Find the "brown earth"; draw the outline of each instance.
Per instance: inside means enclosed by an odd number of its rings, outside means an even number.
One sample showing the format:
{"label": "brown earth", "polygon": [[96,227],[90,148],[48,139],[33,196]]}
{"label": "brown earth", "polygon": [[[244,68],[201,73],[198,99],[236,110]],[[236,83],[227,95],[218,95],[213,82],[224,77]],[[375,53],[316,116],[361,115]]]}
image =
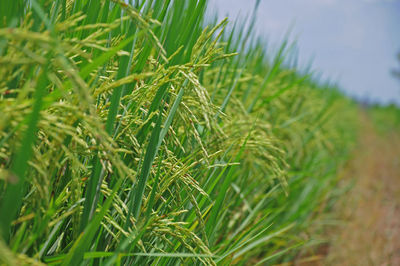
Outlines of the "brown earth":
{"label": "brown earth", "polygon": [[343,199],[338,208],[344,221],[344,225],[333,232],[331,244],[323,265],[400,265],[400,134],[398,130],[382,133],[377,130],[364,112],[361,116],[361,127],[360,142],[345,174],[345,178],[349,179],[354,178],[356,182],[354,187]]}
{"label": "brown earth", "polygon": [[346,194],[342,198],[336,208],[336,212],[339,216],[340,224],[328,230],[327,236],[329,240],[328,244],[321,246],[315,255],[297,261],[295,265],[308,266],[313,265],[317,266],[322,265],[364,266],[375,265],[400,266],[400,130],[393,130],[383,133],[378,131],[366,114],[361,113],[361,130],[359,142],[349,163],[342,173],[344,182],[354,181],[354,187]]}

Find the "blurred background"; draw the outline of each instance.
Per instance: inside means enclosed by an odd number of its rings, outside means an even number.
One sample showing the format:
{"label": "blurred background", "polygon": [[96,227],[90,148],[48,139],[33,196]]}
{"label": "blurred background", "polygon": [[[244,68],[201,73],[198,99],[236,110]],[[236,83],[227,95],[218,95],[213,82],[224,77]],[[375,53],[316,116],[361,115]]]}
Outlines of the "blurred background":
{"label": "blurred background", "polygon": [[[279,44],[287,32],[290,32],[290,40],[297,43],[299,62],[300,66],[307,67],[312,61],[312,67],[321,78],[335,82],[345,93],[363,102],[400,105],[400,83],[393,72],[400,67],[400,60],[397,56],[400,52],[400,1],[396,0],[282,0],[278,1],[270,0],[261,0],[256,10],[256,30],[259,35],[265,36],[271,45]],[[244,19],[250,15],[256,4],[256,0],[211,0],[211,5],[217,10],[220,19],[229,15],[231,21],[238,17]]]}

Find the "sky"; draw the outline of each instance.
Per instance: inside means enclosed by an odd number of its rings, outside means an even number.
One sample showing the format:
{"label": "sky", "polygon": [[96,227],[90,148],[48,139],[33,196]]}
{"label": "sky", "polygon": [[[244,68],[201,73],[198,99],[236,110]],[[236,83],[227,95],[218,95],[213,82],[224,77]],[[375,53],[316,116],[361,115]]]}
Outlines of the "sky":
{"label": "sky", "polygon": [[[266,36],[268,41],[277,45],[284,36],[288,29],[291,29],[291,39],[297,42],[300,64],[305,65],[312,60],[314,69],[321,73],[324,78],[334,80],[346,94],[357,98],[385,104],[394,102],[400,105],[400,80],[395,79],[391,73],[392,69],[400,69],[400,65],[396,56],[400,51],[400,0],[261,0],[257,12],[256,33]],[[228,16],[231,21],[239,15],[245,16],[250,14],[257,0],[210,0],[210,6],[216,9],[221,19]]]}

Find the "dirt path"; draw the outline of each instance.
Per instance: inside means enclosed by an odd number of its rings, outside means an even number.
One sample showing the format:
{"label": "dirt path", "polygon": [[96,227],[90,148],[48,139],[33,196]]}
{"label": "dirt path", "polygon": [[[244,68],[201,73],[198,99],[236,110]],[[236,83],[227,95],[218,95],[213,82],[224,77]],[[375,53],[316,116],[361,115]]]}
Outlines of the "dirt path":
{"label": "dirt path", "polygon": [[400,132],[391,132],[383,134],[376,130],[367,116],[362,113],[362,132],[360,138],[360,143],[349,165],[344,174],[346,179],[355,179],[355,186],[348,195],[346,195],[340,204],[338,210],[344,221],[344,225],[335,229],[332,234],[332,239],[328,254],[323,265],[391,265],[395,266],[400,265]]}

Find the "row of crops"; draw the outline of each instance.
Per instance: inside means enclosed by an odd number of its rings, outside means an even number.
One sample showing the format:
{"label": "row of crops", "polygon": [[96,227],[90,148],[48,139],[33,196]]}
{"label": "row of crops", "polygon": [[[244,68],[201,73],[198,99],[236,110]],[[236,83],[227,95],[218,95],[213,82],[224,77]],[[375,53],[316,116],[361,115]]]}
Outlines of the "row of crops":
{"label": "row of crops", "polygon": [[279,49],[267,50],[265,41],[254,34],[255,15],[249,15],[246,21],[219,21],[208,15],[206,0],[144,0],[127,3],[119,0],[16,0],[0,2],[0,262],[10,265],[30,264],[95,265],[263,264],[292,260],[301,249],[312,244],[312,232],[319,230],[318,217],[331,207],[337,192],[337,170],[344,161],[354,137],[353,104],[328,84],[320,82],[310,73],[299,71],[290,43],[284,41]]}

